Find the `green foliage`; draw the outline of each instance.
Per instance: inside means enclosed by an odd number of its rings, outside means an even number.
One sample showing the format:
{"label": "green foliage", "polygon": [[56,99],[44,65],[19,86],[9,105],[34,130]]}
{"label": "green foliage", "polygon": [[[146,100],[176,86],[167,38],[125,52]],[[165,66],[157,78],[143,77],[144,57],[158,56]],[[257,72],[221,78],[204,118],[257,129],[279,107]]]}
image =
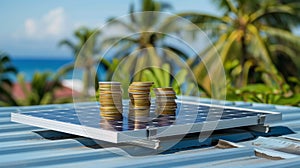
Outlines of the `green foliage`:
{"label": "green foliage", "polygon": [[17,70],[16,69],[12,64],[8,54],[4,53],[5,52],[0,52],[0,94],[0,106],[13,105],[17,105],[17,103],[14,99],[12,95],[12,86],[13,84],[10,77],[15,75],[17,74]]}
{"label": "green foliage", "polygon": [[300,104],[300,94],[292,94],[291,96],[290,92],[285,92],[279,89],[275,89],[264,84],[251,84],[246,86],[239,89],[235,88],[232,88],[228,89],[228,93],[227,98],[229,100],[237,100],[255,102],[271,104],[292,105],[299,106]]}
{"label": "green foliage", "polygon": [[[214,44],[214,48],[209,48],[198,54],[203,58],[200,62],[197,57],[192,58],[188,61],[198,79],[199,84],[210,96],[211,90],[207,70],[203,62],[212,63],[217,57],[221,58],[225,67],[227,77],[228,93],[229,98],[233,100],[238,99],[268,103],[282,103],[284,99],[291,101],[293,105],[297,104],[297,100],[299,92],[299,84],[294,82],[300,78],[300,67],[299,58],[296,53],[300,53],[300,37],[293,34],[291,30],[295,26],[299,25],[300,21],[299,8],[300,10],[300,2],[285,0],[279,1],[267,0],[263,1],[255,0],[251,1],[237,0],[223,0],[215,2],[223,12],[223,16],[218,16],[201,13],[187,12],[178,14],[181,16],[192,21],[208,34]],[[266,89],[268,92],[263,92],[260,88]],[[218,53],[212,52],[216,49]],[[262,92],[255,91],[256,88]]]}
{"label": "green foliage", "polygon": [[68,100],[56,99],[55,100],[54,94],[55,90],[61,88],[61,85],[57,77],[53,76],[52,74],[48,72],[42,73],[36,72],[33,77],[32,81],[30,82],[31,86],[28,85],[25,81],[24,75],[20,74],[18,76],[18,82],[20,85],[22,90],[25,95],[25,99],[17,99],[18,105],[22,106],[35,105],[51,104],[56,103],[68,102]]}

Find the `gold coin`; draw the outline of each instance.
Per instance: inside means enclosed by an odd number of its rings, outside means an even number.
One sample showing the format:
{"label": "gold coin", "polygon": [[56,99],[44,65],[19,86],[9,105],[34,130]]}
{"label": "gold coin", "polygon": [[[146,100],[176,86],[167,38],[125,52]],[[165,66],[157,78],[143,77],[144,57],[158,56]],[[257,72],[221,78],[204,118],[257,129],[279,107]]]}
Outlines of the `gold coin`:
{"label": "gold coin", "polygon": [[134,101],[135,100],[146,101],[150,101],[152,99],[148,97],[140,97],[136,98],[129,98]]}
{"label": "gold coin", "polygon": [[105,104],[100,104],[100,107],[115,107],[119,109],[123,108],[122,107],[122,104],[107,104],[103,103]]}
{"label": "gold coin", "polygon": [[149,94],[150,94],[150,90],[146,91],[132,90],[128,90],[128,93],[133,94],[146,94],[144,95]]}
{"label": "gold coin", "polygon": [[164,102],[156,101],[156,105],[161,106],[166,106],[164,105],[169,106],[177,106],[177,103],[174,101],[168,101]]}
{"label": "gold coin", "polygon": [[176,103],[175,105],[173,104],[158,104],[155,106],[160,107],[177,107]]}
{"label": "gold coin", "polygon": [[155,111],[155,114],[158,115],[170,115],[175,116],[176,114],[176,112],[174,111]]}
{"label": "gold coin", "polygon": [[120,101],[99,101],[100,104],[103,104],[110,105],[108,104],[113,105],[122,105],[122,102]]}
{"label": "gold coin", "polygon": [[128,89],[128,92],[131,93],[134,92],[132,93],[136,92],[149,93],[150,91],[150,89],[139,89],[135,88],[132,88]]}
{"label": "gold coin", "polygon": [[99,96],[105,96],[103,97],[108,96],[122,96],[122,92],[114,92],[107,91],[103,92],[98,92],[100,93]]}
{"label": "gold coin", "polygon": [[164,103],[172,104],[176,104],[176,99],[172,98],[163,98],[159,99],[156,99],[155,102],[161,104],[166,104]]}
{"label": "gold coin", "polygon": [[113,107],[122,108],[123,105],[121,104],[107,104],[103,103],[101,104],[100,102],[100,106],[103,107]]}
{"label": "gold coin", "polygon": [[175,110],[156,110],[155,112],[157,113],[155,114],[160,113],[169,113],[167,114],[171,113],[175,113],[177,111]]}
{"label": "gold coin", "polygon": [[103,117],[111,117],[118,118],[122,117],[122,113],[100,113],[100,116]]}
{"label": "gold coin", "polygon": [[115,111],[100,111],[100,114],[107,115],[121,115],[122,113],[123,112]]}
{"label": "gold coin", "polygon": [[151,86],[134,86],[130,85],[128,89],[132,89],[143,90],[150,90],[151,88]]}
{"label": "gold coin", "polygon": [[151,87],[149,86],[135,86],[131,85],[127,88],[130,90],[131,89],[144,90],[150,90]]}
{"label": "gold coin", "polygon": [[121,101],[122,97],[122,94],[117,95],[113,94],[101,94],[100,93],[99,98],[104,99],[120,99]]}
{"label": "gold coin", "polygon": [[175,110],[163,111],[156,110],[155,112],[156,116],[158,114],[174,114],[177,112]]}
{"label": "gold coin", "polygon": [[97,91],[102,92],[118,92],[122,93],[122,89],[110,88],[99,88],[99,90]]}
{"label": "gold coin", "polygon": [[135,109],[131,108],[129,109],[129,113],[133,112],[133,113],[137,112],[135,113],[149,113],[150,111],[150,109],[149,108],[145,109],[139,108],[133,108]]}
{"label": "gold coin", "polygon": [[150,104],[132,104],[133,107],[138,108],[142,108],[146,109],[147,107],[147,109],[150,108]]}
{"label": "gold coin", "polygon": [[120,82],[112,81],[101,81],[97,83],[100,85],[121,85],[121,83]]}
{"label": "gold coin", "polygon": [[162,112],[157,115],[162,115],[175,116],[175,112]]}
{"label": "gold coin", "polygon": [[115,110],[109,109],[111,110],[100,110],[101,113],[106,114],[110,114],[123,113],[123,111],[122,110],[114,109]]}
{"label": "gold coin", "polygon": [[131,104],[136,107],[148,107],[146,106],[150,107],[151,103],[150,102],[146,103],[142,103],[132,102]]}
{"label": "gold coin", "polygon": [[177,106],[176,102],[174,101],[169,101],[171,100],[167,101],[156,101],[155,104],[161,106],[170,105]]}
{"label": "gold coin", "polygon": [[156,109],[155,112],[158,113],[176,113],[176,110],[160,110]]}
{"label": "gold coin", "polygon": [[106,97],[112,96],[113,97],[122,97],[122,92],[116,92],[106,91],[104,92],[99,92],[99,96]]}
{"label": "gold coin", "polygon": [[155,96],[160,97],[168,96],[175,97],[176,97],[176,94],[174,93],[161,92],[159,93],[155,92]]}
{"label": "gold coin", "polygon": [[172,102],[176,102],[176,98],[170,97],[156,97],[155,101],[158,102],[167,102],[165,101],[169,102],[167,101]]}
{"label": "gold coin", "polygon": [[100,113],[107,114],[116,114],[120,113],[120,115],[123,111],[122,110],[114,109],[115,110],[111,109],[109,110],[105,109],[107,110],[101,110],[100,108]]}
{"label": "gold coin", "polygon": [[122,100],[117,98],[113,98],[115,99],[99,99],[99,102],[102,103],[112,103],[117,104],[122,103]]}
{"label": "gold coin", "polygon": [[113,87],[120,88],[121,88],[121,84],[99,84],[99,88]]}
{"label": "gold coin", "polygon": [[118,110],[122,109],[122,107],[118,107],[110,106],[106,107],[100,106],[100,110],[102,111],[103,110]]}
{"label": "gold coin", "polygon": [[130,94],[135,95],[148,96],[150,96],[150,92],[129,92]]}
{"label": "gold coin", "polygon": [[175,90],[171,87],[165,87],[161,88],[153,88],[154,91],[173,91]]}
{"label": "gold coin", "polygon": [[144,99],[142,98],[137,98],[135,99],[130,99],[132,103],[151,103],[149,98]]}
{"label": "gold coin", "polygon": [[121,115],[103,115],[101,114],[100,116],[105,119],[116,120],[121,120],[123,116]]}
{"label": "gold coin", "polygon": [[122,100],[122,96],[120,94],[119,96],[113,95],[99,95],[99,97],[100,99],[98,100],[109,100],[107,101],[112,100],[120,100],[121,101]]}
{"label": "gold coin", "polygon": [[122,111],[115,111],[109,110],[111,111],[100,111],[101,114],[110,115],[114,115],[121,114],[124,112]]}
{"label": "gold coin", "polygon": [[122,101],[122,97],[120,95],[119,97],[115,96],[99,96],[99,101],[120,101],[121,102]]}
{"label": "gold coin", "polygon": [[149,110],[150,108],[150,106],[135,106],[130,104],[129,109],[132,110]]}
{"label": "gold coin", "polygon": [[154,90],[154,93],[159,94],[176,94],[176,92],[174,91],[160,91]]}
{"label": "gold coin", "polygon": [[149,96],[141,95],[135,96],[137,95],[133,95],[129,96],[130,98],[131,99],[140,99],[151,100],[151,97]]}
{"label": "gold coin", "polygon": [[128,92],[129,96],[140,97],[146,96],[150,97],[150,93],[146,92],[143,92],[143,95],[142,93],[136,94],[129,92],[129,94]]}
{"label": "gold coin", "polygon": [[122,116],[122,113],[100,113],[100,116],[103,117],[118,117]]}
{"label": "gold coin", "polygon": [[121,106],[124,104],[120,102],[99,102],[102,107],[102,105],[109,106],[107,105],[116,106]]}
{"label": "gold coin", "polygon": [[147,85],[145,86],[151,85],[151,86],[155,83],[151,81],[147,81],[145,82],[132,82],[131,85],[136,86],[144,86]]}
{"label": "gold coin", "polygon": [[115,100],[110,101],[104,100],[99,101],[100,104],[104,104],[109,105],[107,104],[116,105],[122,105],[122,102],[120,101],[113,101]]}
{"label": "gold coin", "polygon": [[[121,116],[114,116],[110,117],[106,116],[102,116],[103,119],[109,121],[117,121],[122,120],[123,117]],[[105,125],[105,123],[101,123],[101,125]]]}

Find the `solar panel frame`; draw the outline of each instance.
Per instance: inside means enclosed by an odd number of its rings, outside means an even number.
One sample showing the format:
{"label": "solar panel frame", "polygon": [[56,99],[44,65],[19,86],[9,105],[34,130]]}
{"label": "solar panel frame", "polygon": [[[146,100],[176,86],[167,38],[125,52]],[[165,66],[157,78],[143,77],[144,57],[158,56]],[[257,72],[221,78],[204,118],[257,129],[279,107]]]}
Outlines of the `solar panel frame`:
{"label": "solar panel frame", "polygon": [[[127,130],[123,128],[126,124],[126,123],[122,122],[122,131],[108,129],[101,126],[92,125],[96,123],[88,123],[93,120],[101,119],[99,112],[94,110],[100,106],[97,103],[84,106],[74,104],[74,108],[60,109],[55,108],[51,109],[51,108],[44,110],[25,110],[18,112],[11,113],[11,119],[12,121],[39,127],[72,134],[113,143],[125,143],[137,140],[147,140],[149,136],[148,128],[155,129],[156,133],[155,137],[157,138],[180,135],[191,133],[210,131],[224,129],[263,124],[270,123],[276,121],[280,121],[282,117],[280,112],[274,112],[263,110],[257,110],[210,104],[206,104],[194,102],[177,100],[178,104],[192,108],[197,106],[197,118],[201,113],[201,109],[205,115],[205,109],[224,109],[225,112],[221,116],[217,113],[215,117],[213,112],[208,113],[215,119],[222,117],[218,120],[207,121],[205,117],[200,115],[200,118],[204,117],[202,121],[196,119],[196,123],[192,122],[184,122],[188,117],[186,113],[183,117],[177,114],[176,118],[173,124],[171,123],[160,126],[154,126],[151,119],[151,124],[141,129],[129,129],[129,124],[127,123]],[[77,110],[76,115],[83,113],[85,115],[77,116],[79,122],[75,123],[76,118],[74,116],[70,117],[70,110]],[[128,108],[125,104],[124,109],[124,115],[128,115]],[[152,102],[151,113],[152,115],[155,108],[155,104]],[[236,111],[241,112],[240,116],[233,118]],[[178,108],[185,113],[186,109]],[[52,113],[61,115],[51,116]],[[123,102],[128,104],[128,99]],[[94,118],[86,114],[94,115]],[[128,123],[128,118],[124,118]],[[194,116],[189,116],[193,119]],[[87,112],[84,110],[91,110]],[[260,121],[262,117],[264,120]],[[64,122],[67,120],[71,122]],[[72,119],[75,121],[72,123]]]}

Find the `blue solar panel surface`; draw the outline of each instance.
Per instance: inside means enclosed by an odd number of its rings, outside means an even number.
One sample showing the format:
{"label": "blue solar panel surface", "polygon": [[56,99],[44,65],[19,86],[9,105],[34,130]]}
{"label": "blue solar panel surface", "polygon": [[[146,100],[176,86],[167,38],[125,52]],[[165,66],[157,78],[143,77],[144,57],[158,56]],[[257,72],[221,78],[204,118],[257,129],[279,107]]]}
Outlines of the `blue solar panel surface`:
{"label": "blue solar panel surface", "polygon": [[[159,116],[155,114],[155,104],[153,103],[151,107],[149,116],[143,117],[142,120],[136,121],[132,120],[129,116],[129,110],[128,103],[125,103],[123,109],[124,109],[123,116],[123,120],[108,121],[100,117],[100,105],[96,103],[92,105],[86,106],[74,107],[62,109],[49,109],[36,111],[32,111],[20,112],[24,115],[32,116],[33,117],[73,124],[78,125],[82,125],[90,127],[97,128],[119,131],[126,131],[140,129],[144,129],[148,126],[160,127],[164,126],[175,125],[180,125],[190,123],[200,123],[205,121],[226,120],[240,118],[244,118],[267,114],[270,114],[266,112],[258,112],[245,109],[233,109],[229,107],[211,107],[207,105],[191,104],[183,103],[178,101],[176,112],[172,115],[159,115]],[[113,127],[115,129],[110,129]]]}

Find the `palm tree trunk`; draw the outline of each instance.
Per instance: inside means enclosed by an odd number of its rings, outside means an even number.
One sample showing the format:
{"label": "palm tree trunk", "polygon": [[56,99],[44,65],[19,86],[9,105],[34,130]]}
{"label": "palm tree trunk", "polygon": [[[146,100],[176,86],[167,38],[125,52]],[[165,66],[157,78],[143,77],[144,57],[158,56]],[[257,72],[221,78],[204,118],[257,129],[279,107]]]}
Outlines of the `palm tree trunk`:
{"label": "palm tree trunk", "polygon": [[247,81],[244,81],[248,78],[244,76],[245,61],[246,62],[248,58],[247,49],[245,38],[245,36],[242,36],[241,39],[241,52],[242,56],[240,58],[240,63],[242,67],[241,70],[241,72],[237,80],[237,87],[239,88],[244,86],[245,84],[246,86]]}

